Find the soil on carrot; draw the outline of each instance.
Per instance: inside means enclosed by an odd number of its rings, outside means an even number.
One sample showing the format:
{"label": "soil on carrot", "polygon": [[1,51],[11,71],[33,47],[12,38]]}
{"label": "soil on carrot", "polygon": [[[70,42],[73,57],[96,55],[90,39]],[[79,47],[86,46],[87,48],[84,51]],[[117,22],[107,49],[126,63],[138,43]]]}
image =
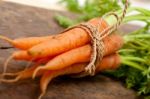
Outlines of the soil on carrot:
{"label": "soil on carrot", "polygon": [[[58,33],[63,29],[57,25],[58,24],[54,21],[53,16],[57,13],[62,13],[62,12],[51,11],[43,9],[36,8],[10,3],[4,3],[0,4],[0,10],[1,14],[0,19],[1,24],[0,25],[0,35],[3,35],[12,38],[26,37],[33,36],[37,36],[46,35],[54,33]],[[120,99],[118,98],[127,99],[125,98],[131,99],[135,99],[137,98],[134,92],[134,91],[126,89],[120,82],[111,79],[103,76],[98,75],[94,77],[88,77],[80,79],[72,79],[67,77],[59,78],[51,82],[49,85],[47,92],[43,98],[51,98],[64,99],[68,98],[69,99],[73,97],[76,98],[86,98],[103,99],[107,98],[112,99]],[[10,99],[8,98],[15,99],[32,99],[36,98],[39,92],[36,90],[40,90],[39,87],[39,80],[34,80],[33,82],[30,78],[30,80],[25,80],[12,84],[0,84],[0,99]],[[20,63],[13,61],[9,64],[8,72],[13,72],[18,71],[22,69],[23,69],[26,64],[25,62],[20,62]],[[2,71],[2,67],[5,60],[11,52],[12,54],[13,49],[9,49],[7,50],[0,50],[0,71]],[[0,46],[10,46],[5,42],[1,41]],[[69,13],[63,13],[63,14],[71,17],[75,16]]]}

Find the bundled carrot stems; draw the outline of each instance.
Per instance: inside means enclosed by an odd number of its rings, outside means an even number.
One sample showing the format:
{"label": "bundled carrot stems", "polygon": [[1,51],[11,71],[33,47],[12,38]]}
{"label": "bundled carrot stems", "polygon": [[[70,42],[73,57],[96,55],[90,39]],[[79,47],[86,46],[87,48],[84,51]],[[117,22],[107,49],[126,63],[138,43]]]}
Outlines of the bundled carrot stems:
{"label": "bundled carrot stems", "polygon": [[[147,25],[147,26],[132,33],[124,36],[125,42],[125,43],[122,49],[120,50],[119,51],[120,56],[121,54],[122,65],[119,69],[115,71],[109,72],[112,76],[122,78],[126,77],[124,79],[126,83],[128,88],[133,88],[137,90],[139,94],[141,94],[148,95],[150,92],[150,88],[149,84],[150,78],[150,61],[149,63],[150,56],[150,44],[149,37],[150,39],[149,25]],[[120,71],[121,75],[119,76],[118,72],[119,73]],[[116,75],[117,73],[118,75],[118,76]]]}
{"label": "bundled carrot stems", "polygon": [[[68,18],[67,19],[62,16],[57,16],[56,19],[61,25],[67,27],[71,25],[76,24],[82,21],[87,21],[86,24],[89,24],[93,27],[97,27],[97,31],[100,33],[104,31],[105,38],[101,40],[103,44],[97,43],[98,41],[96,37],[90,35],[91,31],[89,28],[81,25],[70,28],[64,31],[63,33],[51,36],[37,37],[21,38],[13,40],[9,38],[4,36],[0,36],[0,39],[4,40],[11,44],[13,47],[18,49],[11,55],[5,63],[4,71],[1,75],[0,81],[4,83],[11,83],[19,81],[17,80],[39,77],[41,77],[40,82],[41,93],[38,99],[41,99],[45,93],[48,85],[51,80],[56,77],[62,75],[74,75],[80,77],[85,73],[85,69],[91,62],[92,64],[90,68],[94,70],[96,74],[102,72],[107,75],[119,78],[123,78],[126,83],[128,88],[134,88],[140,94],[148,95],[150,92],[150,88],[149,84],[150,78],[150,61],[149,63],[150,55],[150,41],[149,43],[150,35],[149,31],[150,17],[150,11],[142,8],[131,7],[127,10],[127,14],[136,10],[139,14],[128,15],[124,18],[123,23],[126,23],[135,20],[141,21],[146,23],[146,25],[140,29],[127,34],[122,36],[116,33],[106,35],[108,31],[105,31],[112,25],[117,22],[116,21],[115,17],[111,16],[104,18],[99,18],[104,14],[110,11],[117,10],[115,13],[119,18],[122,14],[121,7],[116,0],[91,0],[90,2],[87,0],[84,7],[80,8],[78,4],[77,0],[64,0],[67,4],[68,10],[76,12],[84,15],[73,21]],[[16,61],[24,60],[35,63],[32,66],[16,73],[6,73],[8,63],[11,59],[18,60]],[[98,51],[103,51],[103,58],[98,58],[97,54],[99,53]],[[104,49],[98,50],[96,46],[102,46]],[[12,77],[12,79],[8,79],[7,77]],[[105,7],[109,4],[112,6]],[[93,10],[93,5],[96,6]]]}

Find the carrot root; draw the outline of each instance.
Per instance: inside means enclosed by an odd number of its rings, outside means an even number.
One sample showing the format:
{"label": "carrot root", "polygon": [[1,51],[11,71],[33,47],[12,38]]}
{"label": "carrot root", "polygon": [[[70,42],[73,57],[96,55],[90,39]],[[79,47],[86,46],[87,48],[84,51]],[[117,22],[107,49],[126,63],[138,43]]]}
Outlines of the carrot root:
{"label": "carrot root", "polygon": [[[8,66],[8,64],[10,61],[11,60],[14,58],[15,54],[12,55],[6,59],[6,60],[4,64],[3,71],[1,75],[2,79],[5,75],[9,75],[12,76],[16,74],[15,72],[15,74],[11,73],[6,73]],[[28,69],[26,68],[29,67],[31,65],[32,61],[32,60],[26,65],[24,70]]]}
{"label": "carrot root", "polygon": [[39,95],[38,99],[42,99],[42,98],[45,94],[47,92],[43,92]]}
{"label": "carrot root", "polygon": [[13,43],[13,40],[5,36],[0,35],[0,39],[4,40],[11,44]]}
{"label": "carrot root", "polygon": [[5,75],[6,72],[8,67],[8,62],[9,64],[10,60],[12,60],[14,56],[12,54],[11,56],[7,58],[4,64],[2,75],[2,79],[4,74]]}
{"label": "carrot root", "polygon": [[[32,77],[33,71],[38,67],[40,63],[43,63],[43,60],[39,60],[37,63],[29,68],[25,68],[24,70],[14,73],[4,73],[0,75],[2,78],[1,77],[0,81],[3,82],[9,83],[10,81],[10,83],[15,82],[16,82],[21,79],[26,79]],[[13,79],[5,79],[5,77],[16,77]],[[37,76],[43,75],[41,74],[45,71],[42,71],[38,73]]]}
{"label": "carrot root", "polygon": [[16,72],[18,73],[5,73],[0,75],[1,76],[5,77],[6,76],[10,76],[11,77],[16,76],[21,72]]}
{"label": "carrot root", "polygon": [[21,77],[19,76],[15,77],[17,78],[11,79],[3,79],[5,78],[0,79],[0,82],[7,83],[13,83],[19,81]]}

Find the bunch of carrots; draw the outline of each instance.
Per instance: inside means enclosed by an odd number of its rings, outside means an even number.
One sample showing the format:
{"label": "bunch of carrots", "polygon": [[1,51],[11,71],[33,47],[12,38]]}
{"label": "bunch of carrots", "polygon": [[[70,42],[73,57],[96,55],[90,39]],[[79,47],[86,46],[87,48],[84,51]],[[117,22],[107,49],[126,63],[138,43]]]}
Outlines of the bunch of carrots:
{"label": "bunch of carrots", "polygon": [[[1,75],[2,77],[0,81],[6,83],[10,83],[15,82],[19,80],[24,79],[39,77],[40,75],[41,79],[40,82],[41,94],[39,97],[39,99],[43,98],[42,97],[45,93],[48,85],[50,81],[54,78],[58,76],[65,75],[76,75],[81,73],[84,72],[85,68],[89,62],[92,54],[92,49],[91,38],[87,32],[90,30],[85,30],[81,28],[77,27],[76,26],[75,28],[60,34],[41,37],[37,37],[21,38],[12,40],[6,37],[2,36],[0,36],[0,38],[7,41],[15,48],[17,48],[17,51],[13,52],[9,59],[5,62],[4,71]],[[100,72],[101,71],[118,68],[121,62],[121,60],[120,56],[117,52],[123,45],[124,42],[123,37],[116,33],[114,33],[110,35],[103,39],[104,45],[104,56],[100,63],[97,67],[96,69],[96,73]],[[33,66],[30,67],[16,73],[6,73],[7,65],[11,58],[18,61],[23,60],[29,61],[30,62],[34,62]],[[101,32],[109,26],[106,21],[100,18],[94,18],[87,22],[91,24],[96,27],[99,23],[101,19],[101,27],[99,27],[99,32]],[[8,79],[7,76],[14,77],[13,79]]]}

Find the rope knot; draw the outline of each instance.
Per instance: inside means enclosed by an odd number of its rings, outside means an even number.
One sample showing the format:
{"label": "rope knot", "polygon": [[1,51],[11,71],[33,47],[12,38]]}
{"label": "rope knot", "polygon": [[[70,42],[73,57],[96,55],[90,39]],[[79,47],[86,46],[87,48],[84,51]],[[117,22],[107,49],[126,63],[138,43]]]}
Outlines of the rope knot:
{"label": "rope knot", "polygon": [[86,72],[87,72],[91,75],[93,76],[95,73],[95,69],[96,71],[97,63],[98,65],[100,61],[103,57],[104,53],[104,44],[102,38],[101,40],[101,35],[99,34],[101,34],[98,28],[93,26],[90,24],[86,23],[82,23],[81,25],[80,23],[81,27],[84,27],[88,29],[89,30],[88,34],[90,35],[91,39],[92,49],[92,53],[90,61],[88,65],[86,66],[85,71]]}

